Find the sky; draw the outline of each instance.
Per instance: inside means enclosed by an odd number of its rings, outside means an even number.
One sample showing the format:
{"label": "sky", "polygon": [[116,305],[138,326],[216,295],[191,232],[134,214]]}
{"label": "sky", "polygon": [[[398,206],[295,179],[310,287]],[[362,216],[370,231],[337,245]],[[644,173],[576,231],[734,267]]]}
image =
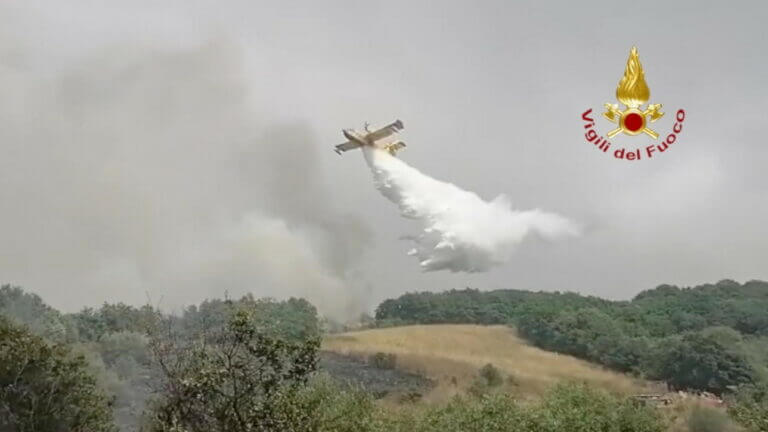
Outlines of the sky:
{"label": "sky", "polygon": [[[382,300],[407,292],[459,288],[571,291],[622,300],[663,283],[687,286],[727,279],[768,279],[768,182],[765,138],[768,52],[767,6],[766,2],[648,1],[630,10],[615,2],[401,1],[27,1],[0,2],[0,280],[35,292],[56,308],[71,311],[105,302],[150,303],[172,310],[216,296],[307,297],[326,314],[342,318],[373,309]],[[405,123],[403,161],[423,172],[489,199],[505,193],[518,209],[540,208],[561,214],[583,226],[583,235],[562,241],[526,240],[507,264],[484,273],[422,272],[401,238],[419,229],[373,189],[371,174],[359,152],[336,156],[332,146],[344,141],[340,129],[388,123],[398,117]],[[584,141],[582,112],[615,102],[615,90],[632,46],[637,45],[653,103],[661,103],[666,115],[652,126],[661,134],[671,132],[678,108],[686,111],[683,130],[668,151],[640,161],[617,160]],[[613,147],[643,148],[651,138],[616,136]],[[596,128],[604,135],[613,125],[598,118]]]}

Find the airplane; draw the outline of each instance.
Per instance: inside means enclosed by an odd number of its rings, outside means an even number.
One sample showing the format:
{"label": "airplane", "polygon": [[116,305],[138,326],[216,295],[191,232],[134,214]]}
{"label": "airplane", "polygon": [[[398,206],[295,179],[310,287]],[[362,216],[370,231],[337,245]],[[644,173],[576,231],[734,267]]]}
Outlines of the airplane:
{"label": "airplane", "polygon": [[364,126],[364,133],[351,129],[342,129],[342,133],[349,141],[335,146],[335,152],[340,155],[344,152],[365,146],[370,146],[388,151],[393,157],[399,149],[406,147],[405,143],[399,140],[388,142],[379,142],[398,132],[404,128],[402,121],[396,119],[396,121],[375,131],[370,131],[368,122]]}

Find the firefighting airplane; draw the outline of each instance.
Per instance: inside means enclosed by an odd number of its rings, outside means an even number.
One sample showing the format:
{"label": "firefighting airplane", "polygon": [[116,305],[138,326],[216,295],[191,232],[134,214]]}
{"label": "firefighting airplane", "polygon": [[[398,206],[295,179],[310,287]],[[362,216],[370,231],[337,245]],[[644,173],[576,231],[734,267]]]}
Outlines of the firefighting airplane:
{"label": "firefighting airplane", "polygon": [[364,132],[359,132],[352,129],[342,129],[343,134],[349,141],[335,146],[335,152],[340,155],[344,152],[365,146],[370,146],[388,151],[393,157],[399,149],[406,147],[406,144],[400,140],[379,142],[397,133],[404,128],[402,121],[396,119],[396,121],[375,131],[370,131],[368,123],[364,124]]}

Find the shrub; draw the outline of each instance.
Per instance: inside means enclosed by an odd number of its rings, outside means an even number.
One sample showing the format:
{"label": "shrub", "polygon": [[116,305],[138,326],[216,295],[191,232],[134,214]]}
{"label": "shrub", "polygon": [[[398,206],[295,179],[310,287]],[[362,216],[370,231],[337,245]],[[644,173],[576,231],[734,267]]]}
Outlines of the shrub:
{"label": "shrub", "polygon": [[605,392],[592,389],[583,385],[558,385],[546,395],[539,403],[531,406],[517,403],[511,396],[501,393],[487,395],[477,399],[456,398],[445,406],[428,409],[426,413],[411,419],[407,427],[399,430],[414,432],[661,432],[665,429],[657,412],[649,408],[634,406],[629,402]]}
{"label": "shrub", "polygon": [[319,374],[312,377],[304,387],[292,397],[291,403],[286,406],[295,413],[289,417],[302,419],[292,423],[290,428],[276,429],[296,432],[375,432],[386,430],[373,427],[377,422],[374,417],[378,412],[375,407],[373,397],[359,390],[341,387],[325,374]]}
{"label": "shrub", "polygon": [[424,417],[419,419],[416,425],[409,430],[423,432],[524,432],[533,431],[530,413],[507,395],[497,394],[470,401],[459,397],[446,406],[430,410]]}
{"label": "shrub", "polygon": [[503,378],[500,370],[490,363],[488,363],[479,370],[479,376],[484,379],[489,387],[496,387],[500,386],[503,382]]}
{"label": "shrub", "polygon": [[620,399],[605,392],[590,388],[585,385],[571,384],[562,384],[555,387],[534,410],[537,427],[531,430],[552,432],[607,431],[636,432],[660,432],[665,429],[657,414],[652,408],[634,405],[631,401]]}
{"label": "shrub", "polygon": [[688,418],[687,424],[690,432],[723,432],[731,429],[731,423],[727,415],[723,412],[711,407],[696,405],[691,411]]}
{"label": "shrub", "polygon": [[768,432],[768,384],[753,386],[742,386],[734,395],[729,398],[728,405],[728,412],[734,420],[752,432]]}
{"label": "shrub", "polygon": [[476,397],[480,397],[489,393],[492,389],[500,386],[504,381],[500,370],[491,364],[489,363],[479,369],[479,370],[477,375],[467,390],[468,393]]}

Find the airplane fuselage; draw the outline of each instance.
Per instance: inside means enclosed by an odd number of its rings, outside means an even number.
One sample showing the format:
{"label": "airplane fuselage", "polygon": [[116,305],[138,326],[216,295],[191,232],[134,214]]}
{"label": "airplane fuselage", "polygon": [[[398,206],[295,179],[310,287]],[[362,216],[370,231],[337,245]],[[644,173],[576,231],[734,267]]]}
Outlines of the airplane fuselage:
{"label": "airplane fuselage", "polygon": [[394,141],[389,137],[403,129],[403,124],[399,119],[391,124],[373,131],[369,130],[367,122],[363,131],[357,131],[354,129],[342,129],[342,133],[348,141],[344,143],[337,145],[334,150],[339,154],[354,149],[367,146],[381,149],[387,151],[394,156],[397,151],[405,147],[405,143],[401,141]]}
{"label": "airplane fuselage", "polygon": [[365,137],[361,135],[356,131],[352,129],[343,129],[342,131],[344,136],[350,141],[359,143],[361,145],[373,145]]}

